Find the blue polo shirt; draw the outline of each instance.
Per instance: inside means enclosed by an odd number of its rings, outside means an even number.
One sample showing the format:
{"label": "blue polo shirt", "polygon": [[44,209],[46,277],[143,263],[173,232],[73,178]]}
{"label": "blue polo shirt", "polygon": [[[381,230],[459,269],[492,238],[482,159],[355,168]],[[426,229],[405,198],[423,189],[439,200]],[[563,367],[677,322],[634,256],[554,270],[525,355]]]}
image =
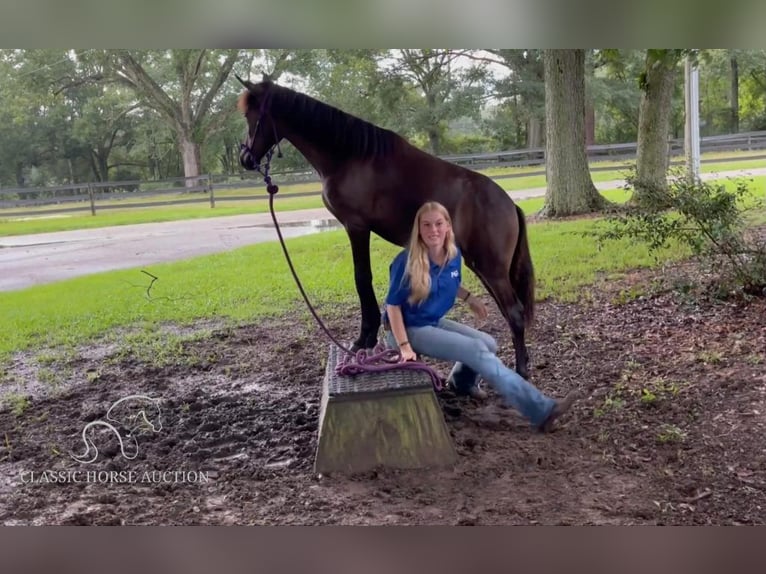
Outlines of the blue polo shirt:
{"label": "blue polo shirt", "polygon": [[453,306],[457,295],[458,288],[461,284],[461,265],[462,257],[459,248],[456,257],[447,262],[443,268],[432,262],[430,268],[431,287],[428,297],[420,303],[413,306],[407,300],[410,293],[409,278],[404,278],[405,268],[408,254],[407,250],[400,252],[390,265],[390,277],[389,290],[385,300],[385,304],[400,306],[406,327],[435,326],[438,322]]}

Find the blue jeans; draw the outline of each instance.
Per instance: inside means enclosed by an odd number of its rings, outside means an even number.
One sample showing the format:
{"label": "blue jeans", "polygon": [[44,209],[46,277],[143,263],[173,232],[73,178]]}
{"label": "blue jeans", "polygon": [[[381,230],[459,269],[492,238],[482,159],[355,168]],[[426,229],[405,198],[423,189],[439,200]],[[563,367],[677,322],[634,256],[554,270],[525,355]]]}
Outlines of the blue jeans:
{"label": "blue jeans", "polygon": [[[497,343],[490,335],[449,319],[441,319],[437,326],[410,327],[406,329],[407,337],[414,352],[440,360],[456,362],[451,372],[450,377],[458,392],[466,393],[476,383],[479,376],[491,384],[503,398],[507,404],[515,408],[535,426],[542,424],[549,415],[555,404],[553,399],[546,396],[513,370],[505,366],[496,355]],[[386,333],[389,345],[396,348],[396,343],[390,331]]]}

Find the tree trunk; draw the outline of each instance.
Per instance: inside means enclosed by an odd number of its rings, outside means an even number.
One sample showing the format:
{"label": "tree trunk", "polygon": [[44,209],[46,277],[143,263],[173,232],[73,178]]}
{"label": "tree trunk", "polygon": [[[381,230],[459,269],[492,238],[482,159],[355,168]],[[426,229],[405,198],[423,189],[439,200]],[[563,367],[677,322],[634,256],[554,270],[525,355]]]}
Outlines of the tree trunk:
{"label": "tree trunk", "polygon": [[441,150],[441,137],[438,124],[437,115],[435,111],[437,106],[436,96],[426,90],[426,101],[429,113],[430,121],[426,129],[430,148],[433,155],[439,155]]}
{"label": "tree trunk", "polygon": [[669,165],[668,142],[672,109],[672,99],[678,59],[670,55],[656,54],[651,49],[647,54],[645,75],[643,81],[639,112],[638,144],[636,165],[637,177],[632,201],[639,201],[648,190],[663,190],[667,188],[667,170]]}
{"label": "tree trunk", "polygon": [[533,149],[542,147],[542,123],[538,117],[530,116],[528,123],[527,136],[527,149]]}
{"label": "tree trunk", "polygon": [[427,131],[429,141],[429,145],[431,149],[432,155],[439,155],[441,147],[440,146],[440,135],[437,129],[433,128],[429,128]]}
{"label": "tree trunk", "polygon": [[739,76],[738,63],[736,55],[732,54],[730,61],[731,69],[731,133],[739,133],[739,100],[738,96],[739,86]]}
{"label": "tree trunk", "polygon": [[[200,175],[200,147],[198,143],[194,142],[189,134],[182,134],[180,144],[180,150],[183,162],[184,174],[185,178],[194,178]],[[186,179],[186,187],[193,187],[199,184],[196,179]]]}
{"label": "tree trunk", "polygon": [[69,183],[70,185],[75,183],[75,180],[73,164],[71,158],[67,158],[67,163],[69,175]]}
{"label": "tree trunk", "polygon": [[109,181],[109,174],[108,155],[104,153],[100,153],[98,157],[98,162],[100,174],[100,181],[104,182]]}
{"label": "tree trunk", "polygon": [[542,215],[553,217],[573,215],[602,210],[606,203],[593,184],[586,157],[584,120],[585,114],[585,50],[544,50],[545,81],[545,134],[547,190]]}
{"label": "tree trunk", "polygon": [[17,162],[15,166],[15,175],[16,183],[17,187],[26,187],[25,183],[24,172],[24,162]]}
{"label": "tree trunk", "polygon": [[585,147],[595,145],[595,111],[593,103],[589,98],[586,103],[584,123],[585,125]]}
{"label": "tree trunk", "polygon": [[518,96],[514,94],[513,99],[513,115],[515,130],[515,137],[513,147],[520,147],[522,139],[522,137],[526,137],[524,130],[525,126],[521,120],[520,115],[520,109],[518,101]]}

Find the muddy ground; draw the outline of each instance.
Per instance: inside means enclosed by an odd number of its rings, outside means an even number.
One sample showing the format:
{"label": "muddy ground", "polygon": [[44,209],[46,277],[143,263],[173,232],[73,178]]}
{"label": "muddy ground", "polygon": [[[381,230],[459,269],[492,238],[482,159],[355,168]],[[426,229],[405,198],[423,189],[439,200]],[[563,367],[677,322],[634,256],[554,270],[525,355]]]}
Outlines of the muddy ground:
{"label": "muddy ground", "polygon": [[[536,434],[513,411],[502,408],[493,392],[484,404],[443,391],[438,397],[460,459],[453,469],[401,471],[382,469],[352,476],[317,476],[312,470],[327,340],[303,313],[253,326],[213,329],[212,335],[186,342],[174,351],[172,361],[121,353],[113,346],[95,345],[46,368],[61,373],[62,383],[53,386],[34,380],[34,359],[21,355],[6,369],[0,420],[0,521],[4,524],[448,524],[759,524],[766,518],[766,300],[696,300],[678,286],[677,272],[669,272],[673,285],[656,271],[631,274],[622,280],[591,288],[583,304],[540,303],[534,328],[529,334],[534,384],[556,397],[578,388],[582,398],[551,435]],[[162,428],[155,432],[145,425],[137,434],[137,457],[126,460],[112,434],[95,434],[100,451],[94,463],[78,463],[71,457],[86,450],[81,434],[86,423],[101,421],[114,401],[136,393],[160,398]],[[494,309],[485,328],[500,340],[502,357],[512,358],[511,337]],[[356,332],[355,309],[349,309],[347,322],[333,320],[330,327],[346,341]],[[434,363],[445,375],[449,365]],[[125,453],[136,454],[130,443]]]}

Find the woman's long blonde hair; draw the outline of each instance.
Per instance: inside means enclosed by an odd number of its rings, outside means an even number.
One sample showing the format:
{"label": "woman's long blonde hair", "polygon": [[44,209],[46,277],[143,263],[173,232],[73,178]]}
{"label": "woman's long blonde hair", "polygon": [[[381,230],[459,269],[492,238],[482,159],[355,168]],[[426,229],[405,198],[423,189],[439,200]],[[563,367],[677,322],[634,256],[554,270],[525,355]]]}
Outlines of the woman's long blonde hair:
{"label": "woman's long blonde hair", "polygon": [[446,257],[443,264],[454,258],[457,254],[457,249],[454,238],[451,219],[447,210],[442,204],[433,201],[424,203],[419,209],[416,214],[409,242],[409,251],[404,276],[405,281],[409,277],[410,289],[410,295],[407,301],[412,305],[417,304],[425,300],[428,296],[431,288],[430,265],[428,249],[420,236],[420,226],[421,218],[424,214],[435,211],[442,215],[448,224],[448,228],[444,244]]}

